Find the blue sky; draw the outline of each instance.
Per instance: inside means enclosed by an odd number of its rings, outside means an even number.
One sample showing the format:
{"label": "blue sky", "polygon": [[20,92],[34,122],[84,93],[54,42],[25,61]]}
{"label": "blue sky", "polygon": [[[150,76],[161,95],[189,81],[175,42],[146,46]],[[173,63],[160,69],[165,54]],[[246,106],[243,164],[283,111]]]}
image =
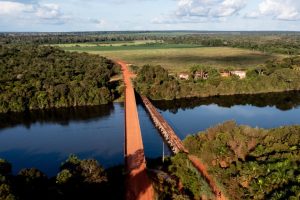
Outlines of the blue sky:
{"label": "blue sky", "polygon": [[229,30],[279,30],[300,31],[300,0],[0,0],[0,31],[97,31],[120,30]]}

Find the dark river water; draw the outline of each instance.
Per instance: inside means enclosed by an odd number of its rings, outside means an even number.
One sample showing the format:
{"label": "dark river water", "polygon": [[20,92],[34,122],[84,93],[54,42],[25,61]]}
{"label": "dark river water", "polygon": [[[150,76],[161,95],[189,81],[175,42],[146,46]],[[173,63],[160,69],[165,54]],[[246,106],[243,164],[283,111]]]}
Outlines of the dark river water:
{"label": "dark river water", "polygon": [[[0,158],[4,158],[13,164],[13,171],[16,173],[23,168],[35,167],[41,170],[49,176],[55,175],[58,171],[60,164],[71,154],[75,154],[82,159],[87,158],[95,158],[105,167],[109,167],[123,163],[124,131],[124,108],[122,103],[115,103],[110,105],[72,109],[64,109],[44,111],[38,111],[14,114],[0,114]],[[290,93],[255,95],[245,95],[196,99],[192,99],[173,101],[157,101],[153,103],[174,129],[180,138],[184,139],[189,134],[196,133],[210,127],[228,120],[234,120],[239,124],[249,125],[254,127],[271,128],[286,125],[293,125],[300,124],[300,92],[288,92]],[[162,156],[164,150],[165,154],[169,154],[168,149],[164,144],[158,132],[153,125],[143,106],[138,101],[138,109],[143,137],[146,158],[157,158]]]}

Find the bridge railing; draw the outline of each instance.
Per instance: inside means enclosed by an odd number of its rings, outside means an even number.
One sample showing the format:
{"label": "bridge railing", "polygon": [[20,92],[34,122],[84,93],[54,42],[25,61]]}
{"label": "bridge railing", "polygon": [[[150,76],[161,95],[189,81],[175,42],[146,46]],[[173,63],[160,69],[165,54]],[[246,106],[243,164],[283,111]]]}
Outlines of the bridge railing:
{"label": "bridge railing", "polygon": [[141,96],[141,98],[155,126],[157,127],[164,138],[164,139],[168,144],[172,150],[173,153],[176,154],[180,152],[183,152],[188,153],[182,142],[170,125],[168,123],[161,115],[147,97],[143,96]]}

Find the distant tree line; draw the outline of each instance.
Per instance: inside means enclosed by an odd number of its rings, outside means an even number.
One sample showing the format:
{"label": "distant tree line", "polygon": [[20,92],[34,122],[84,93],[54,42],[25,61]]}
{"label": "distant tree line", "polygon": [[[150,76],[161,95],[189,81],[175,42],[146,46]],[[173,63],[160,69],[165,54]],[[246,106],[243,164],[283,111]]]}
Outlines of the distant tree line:
{"label": "distant tree line", "polygon": [[0,45],[0,112],[7,112],[11,111],[15,112],[20,111],[36,109],[41,109],[93,105],[106,104],[113,101],[117,94],[116,85],[110,83],[110,78],[115,74],[119,73],[120,68],[110,60],[96,55],[91,55],[84,53],[75,53],[65,52],[57,48],[47,46],[25,45]]}
{"label": "distant tree line", "polygon": [[294,90],[300,90],[300,57],[292,57],[281,60],[278,60],[269,61],[264,65],[247,71],[247,77],[244,79],[240,79],[236,76],[226,77],[221,77],[220,73],[215,69],[211,67],[196,66],[191,69],[191,71],[198,70],[207,70],[208,78],[196,80],[192,78],[188,80],[180,80],[176,77],[169,75],[168,71],[160,66],[151,66],[147,65],[142,67],[138,73],[135,83],[135,87],[140,93],[149,97],[154,100],[169,100],[192,97],[203,97],[223,95],[248,94],[252,94],[289,91]]}
{"label": "distant tree line", "polygon": [[20,44],[48,44],[71,43],[87,43],[85,42],[93,43],[106,42],[123,41],[146,40],[157,40],[164,41],[171,44],[196,44],[208,47],[230,47],[243,48],[271,53],[278,53],[292,55],[296,55],[300,54],[300,32],[208,32],[186,31],[173,32],[171,31],[158,31],[154,32],[148,31],[142,31],[132,32],[124,31],[122,32],[81,32],[59,33],[4,33],[0,34],[0,44],[10,44],[15,43]]}
{"label": "distant tree line", "polygon": [[213,34],[209,35],[195,34],[173,37],[166,38],[165,41],[169,43],[175,43],[182,44],[180,43],[191,44],[197,44],[202,45],[206,47],[227,47],[242,48],[261,51],[271,53],[277,53],[291,55],[296,55],[300,54],[300,34],[297,33],[293,34],[287,34],[283,33],[279,34],[271,34],[273,33],[265,34],[261,33],[261,34],[257,33],[257,34],[241,34],[236,35],[232,34]]}
{"label": "distant tree line", "polygon": [[86,32],[78,32],[74,33],[20,33],[0,34],[0,44],[50,44],[73,43],[96,43],[105,42],[124,41],[144,40],[157,39],[161,39],[166,37],[164,36],[159,36],[153,35],[143,32]]}

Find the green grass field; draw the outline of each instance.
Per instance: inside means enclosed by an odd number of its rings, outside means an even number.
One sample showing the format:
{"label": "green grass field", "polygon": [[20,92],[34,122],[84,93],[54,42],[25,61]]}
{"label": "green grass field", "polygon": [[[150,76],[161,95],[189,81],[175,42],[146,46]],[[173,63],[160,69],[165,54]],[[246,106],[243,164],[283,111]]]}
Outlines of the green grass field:
{"label": "green grass field", "polygon": [[231,67],[241,69],[255,67],[264,63],[268,60],[284,56],[280,55],[270,54],[250,50],[225,47],[202,47],[198,45],[182,44],[174,44],[152,43],[153,44],[148,44],[108,46],[87,46],[77,47],[79,46],[64,47],[65,50],[71,51],[86,52],[101,55],[116,60],[123,60],[131,64],[140,65],[150,64],[163,66],[171,72],[176,72],[189,71],[191,66],[200,64],[202,65],[206,65],[218,68],[224,68]]}

